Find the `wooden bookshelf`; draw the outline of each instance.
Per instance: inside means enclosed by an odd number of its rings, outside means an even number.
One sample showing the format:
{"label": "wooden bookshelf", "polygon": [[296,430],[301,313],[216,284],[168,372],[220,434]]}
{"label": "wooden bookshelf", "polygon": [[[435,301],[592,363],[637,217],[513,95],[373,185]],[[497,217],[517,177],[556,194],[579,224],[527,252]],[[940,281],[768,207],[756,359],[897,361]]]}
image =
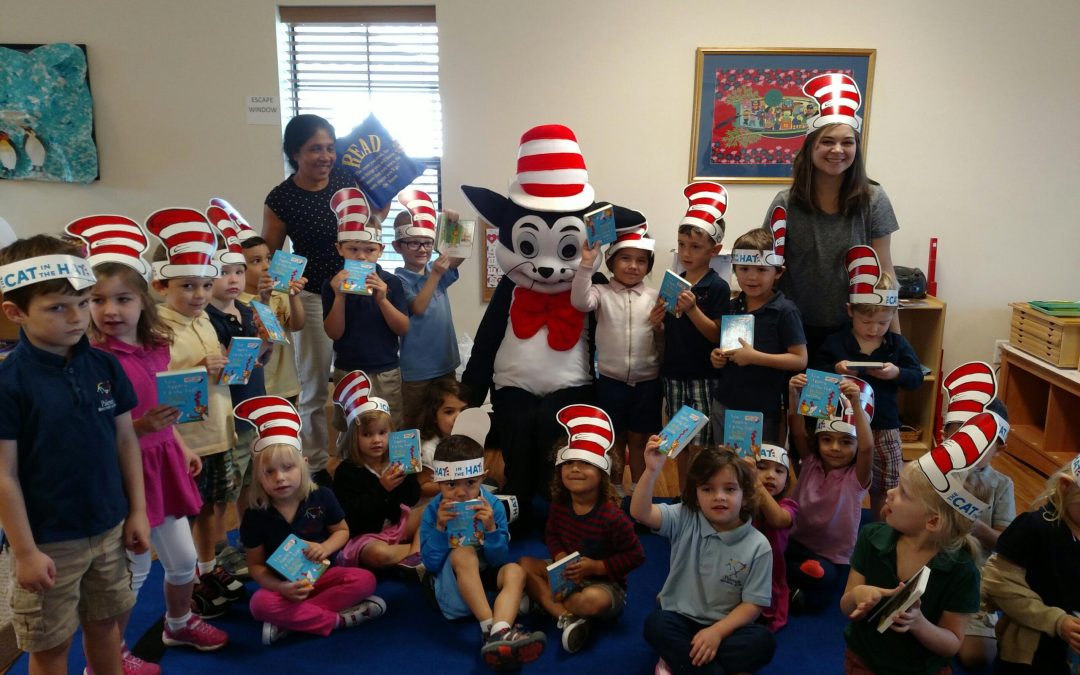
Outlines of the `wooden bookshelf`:
{"label": "wooden bookshelf", "polygon": [[933,295],[901,305],[899,314],[902,333],[912,346],[923,365],[930,369],[921,386],[913,391],[900,390],[897,401],[902,423],[920,429],[918,440],[902,443],[904,461],[916,459],[933,448],[937,400],[940,384],[943,334],[946,304]]}

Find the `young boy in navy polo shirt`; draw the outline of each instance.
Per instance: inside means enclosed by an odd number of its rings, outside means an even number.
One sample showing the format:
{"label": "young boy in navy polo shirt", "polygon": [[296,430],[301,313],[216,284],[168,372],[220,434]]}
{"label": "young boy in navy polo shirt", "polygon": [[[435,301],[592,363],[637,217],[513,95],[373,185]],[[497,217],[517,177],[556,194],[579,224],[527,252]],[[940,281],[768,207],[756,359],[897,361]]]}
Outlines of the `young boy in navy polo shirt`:
{"label": "young boy in navy polo shirt", "polygon": [[723,370],[711,405],[710,416],[715,441],[722,444],[724,437],[724,417],[727,409],[760,412],[763,416],[762,442],[780,444],[779,429],[784,392],[790,374],[804,369],[807,363],[806,341],[798,308],[774,287],[783,272],[783,240],[775,240],[772,232],[758,228],[736,239],[732,256],[735,274],[742,292],[731,304],[732,314],[747,314],[754,317],[753,344],[742,343],[739,348],[727,351],[716,348],[711,353],[712,366]]}
{"label": "young boy in navy polo shirt", "polygon": [[53,237],[41,235],[15,242],[0,252],[0,289],[4,314],[21,328],[19,345],[0,365],[0,521],[14,557],[14,627],[19,647],[30,653],[30,673],[66,672],[68,652],[76,626],[82,624],[87,660],[96,672],[121,672],[120,621],[135,604],[124,548],[140,553],[147,551],[149,530],[144,497],[140,448],[129,413],[137,403],[132,385],[114,355],[91,348],[85,334],[90,320],[89,295],[95,280],[89,266],[73,247]]}
{"label": "young boy in navy polo shirt", "polygon": [[[343,292],[342,286],[350,274],[344,269],[325,283],[322,289],[322,300],[325,333],[333,340],[335,384],[350,371],[361,370],[367,374],[371,383],[370,395],[382,398],[389,403],[394,428],[400,428],[402,409],[401,377],[399,366],[399,338],[410,329],[404,289],[398,278],[382,269],[377,263],[383,251],[379,218],[371,212],[361,191],[355,188],[344,188],[336,193],[330,202],[338,216],[338,253],[347,260],[365,261],[376,265],[376,272],[366,276],[367,295]],[[343,444],[347,427],[340,409],[335,408],[334,423],[339,432],[337,447],[339,457],[344,457]]]}

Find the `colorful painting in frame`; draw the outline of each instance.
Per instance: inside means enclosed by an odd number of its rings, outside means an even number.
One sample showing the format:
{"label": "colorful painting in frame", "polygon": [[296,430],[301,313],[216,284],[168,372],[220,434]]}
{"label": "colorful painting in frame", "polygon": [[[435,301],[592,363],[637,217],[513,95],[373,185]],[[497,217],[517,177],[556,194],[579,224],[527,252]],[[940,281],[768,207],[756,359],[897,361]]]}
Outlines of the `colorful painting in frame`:
{"label": "colorful painting in frame", "polygon": [[728,183],[790,183],[792,163],[807,132],[806,120],[817,113],[817,103],[802,91],[803,84],[814,76],[828,72],[843,72],[854,78],[862,94],[862,106],[858,112],[863,120],[861,131],[863,152],[867,147],[872,84],[876,49],[722,49],[698,48],[696,54],[695,88],[689,180],[715,180]]}

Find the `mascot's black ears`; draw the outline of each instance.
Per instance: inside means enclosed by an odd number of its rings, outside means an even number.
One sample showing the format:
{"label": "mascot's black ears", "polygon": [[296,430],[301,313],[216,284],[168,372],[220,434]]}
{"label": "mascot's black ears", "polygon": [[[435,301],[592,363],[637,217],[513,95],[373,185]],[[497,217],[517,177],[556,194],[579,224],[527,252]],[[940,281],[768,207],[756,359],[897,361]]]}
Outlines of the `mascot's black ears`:
{"label": "mascot's black ears", "polygon": [[472,207],[484,220],[500,228],[504,225],[514,223],[524,210],[519,206],[515,204],[507,197],[486,188],[463,185],[461,189],[465,197]]}

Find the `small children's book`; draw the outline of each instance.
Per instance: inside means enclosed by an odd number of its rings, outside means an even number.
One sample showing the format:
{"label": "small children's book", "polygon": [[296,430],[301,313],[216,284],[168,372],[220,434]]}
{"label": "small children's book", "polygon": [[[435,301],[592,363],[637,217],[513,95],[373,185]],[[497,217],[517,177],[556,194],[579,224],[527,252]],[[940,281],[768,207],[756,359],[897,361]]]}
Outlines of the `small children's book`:
{"label": "small children's book", "polygon": [[580,585],[576,582],[570,580],[565,577],[565,569],[568,565],[581,557],[580,552],[576,551],[569,554],[560,560],[552,563],[547,566],[547,570],[549,585],[553,598],[557,602],[561,602],[568,596],[580,589]]}
{"label": "small children's book", "polygon": [[597,243],[604,245],[612,243],[617,239],[613,206],[608,205],[584,214],[583,219],[585,224],[587,243],[591,247]]}
{"label": "small children's book", "polygon": [[390,465],[400,465],[406,474],[412,474],[419,473],[422,469],[420,443],[420,432],[416,429],[410,429],[389,433],[388,454]]}
{"label": "small children's book", "polygon": [[721,334],[720,349],[725,352],[741,348],[740,338],[753,347],[754,341],[755,316],[751,314],[741,314],[739,315],[725,315],[721,317]]}
{"label": "small children's book", "polygon": [[274,253],[267,273],[274,279],[274,286],[273,290],[288,293],[290,282],[298,280],[302,277],[307,263],[307,257],[279,250]]}
{"label": "small children's book", "polygon": [[366,287],[366,280],[368,276],[376,271],[376,267],[374,263],[364,261],[352,260],[345,260],[345,264],[344,268],[348,273],[347,277],[342,283],[341,288],[341,292],[362,295],[371,295],[371,291]]}
{"label": "small children's book", "polygon": [[226,385],[247,384],[256,363],[262,343],[261,339],[253,337],[234,337],[231,341],[227,356],[228,362],[223,368],[218,379],[218,384]]}
{"label": "small children's book", "polygon": [[759,412],[732,410],[725,410],[723,445],[735,450],[740,457],[756,458],[761,448],[761,441],[763,430],[763,414]]}
{"label": "small children's book", "polygon": [[708,416],[688,406],[684,405],[669,421],[660,433],[662,439],[658,450],[672,458],[676,457],[683,448],[693,440],[708,422]]}
{"label": "small children's book", "polygon": [[206,418],[208,411],[209,390],[208,373],[204,366],[189,369],[159,372],[156,376],[158,404],[175,407],[181,412],[177,424],[202,421]]}
{"label": "small children's book", "polygon": [[839,385],[843,377],[833,373],[808,369],[806,373],[807,377],[807,384],[803,389],[800,396],[798,411],[801,415],[823,419],[840,417],[842,411],[841,396]]}
{"label": "small children's book", "polygon": [[279,344],[288,344],[286,332],[272,309],[267,305],[253,300],[250,304],[255,311],[255,317],[260,337],[269,342]]}
{"label": "small children's book", "polygon": [[905,583],[902,589],[881,603],[871,614],[867,620],[876,624],[878,633],[883,633],[892,625],[897,615],[907,610],[920,598],[926,589],[930,574],[930,569],[924,565],[909,579]]}
{"label": "small children's book", "polygon": [[474,247],[474,235],[476,222],[472,220],[459,220],[455,222],[449,221],[445,214],[440,214],[437,243],[436,247],[439,253],[448,257],[466,259],[471,257]]}
{"label": "small children's book", "polygon": [[312,561],[303,554],[308,544],[293,534],[289,534],[279,547],[267,558],[266,563],[290,581],[304,581],[313,586],[317,580],[330,566],[330,560],[323,560],[318,562]]}
{"label": "small children's book", "polygon": [[664,276],[658,292],[659,296],[665,303],[668,312],[674,314],[678,317],[681,313],[675,311],[679,295],[682,291],[692,289],[692,284],[684,278],[669,270],[665,270]]}
{"label": "small children's book", "polygon": [[448,522],[446,528],[451,548],[456,548],[468,546],[483,546],[485,532],[482,522],[475,517],[476,508],[482,504],[480,498],[454,503],[455,517]]}

